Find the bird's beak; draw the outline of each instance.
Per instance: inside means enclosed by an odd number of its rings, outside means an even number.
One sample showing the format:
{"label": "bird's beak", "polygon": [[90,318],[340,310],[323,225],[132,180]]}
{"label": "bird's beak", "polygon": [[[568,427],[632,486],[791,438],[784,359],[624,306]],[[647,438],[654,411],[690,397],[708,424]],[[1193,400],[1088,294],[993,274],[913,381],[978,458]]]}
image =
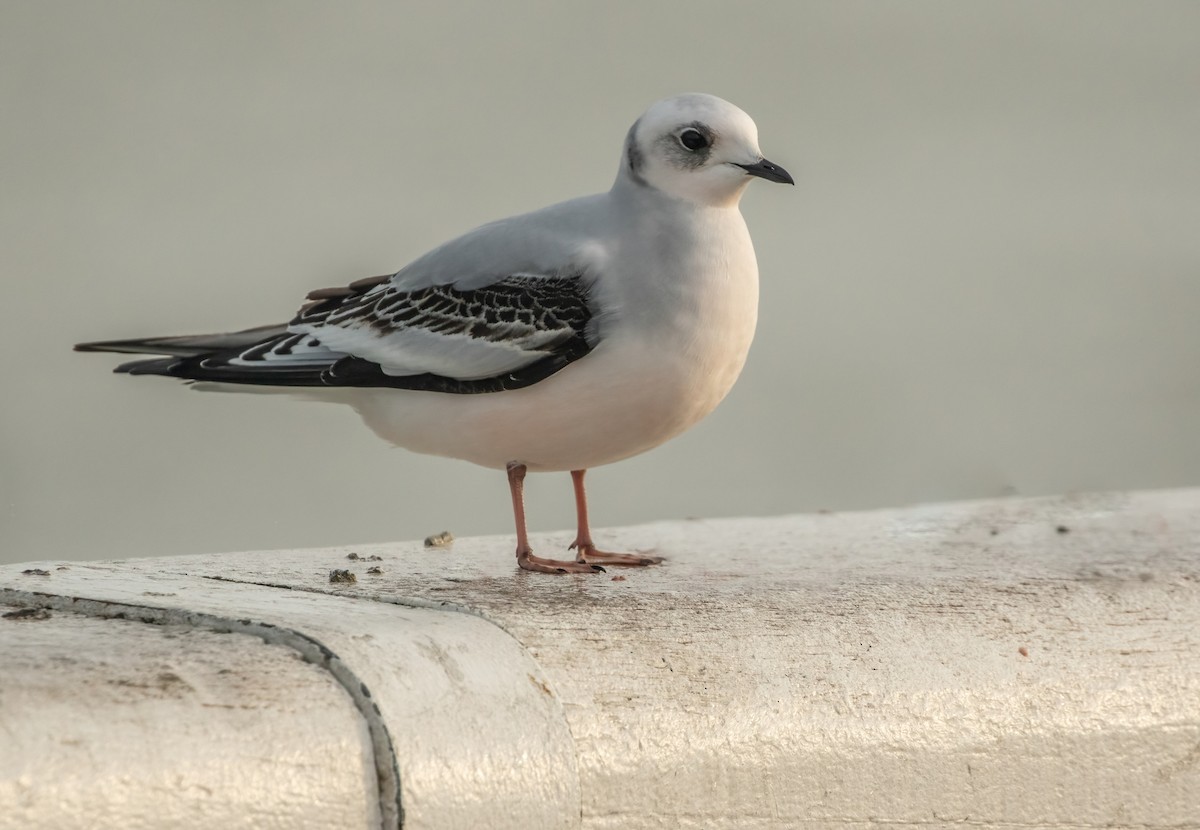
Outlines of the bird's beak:
{"label": "bird's beak", "polygon": [[735,164],[743,169],[750,175],[760,177],[768,181],[795,185],[792,176],[782,167],[765,159],[760,159],[756,162],[751,164]]}

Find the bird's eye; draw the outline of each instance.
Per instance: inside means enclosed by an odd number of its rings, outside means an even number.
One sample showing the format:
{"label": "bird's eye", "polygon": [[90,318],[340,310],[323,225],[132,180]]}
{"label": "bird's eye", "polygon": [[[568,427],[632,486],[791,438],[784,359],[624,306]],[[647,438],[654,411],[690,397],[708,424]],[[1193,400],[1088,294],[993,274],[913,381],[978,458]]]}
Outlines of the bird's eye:
{"label": "bird's eye", "polygon": [[708,138],[698,130],[693,128],[689,128],[680,133],[679,140],[682,146],[689,151],[697,151],[709,146]]}

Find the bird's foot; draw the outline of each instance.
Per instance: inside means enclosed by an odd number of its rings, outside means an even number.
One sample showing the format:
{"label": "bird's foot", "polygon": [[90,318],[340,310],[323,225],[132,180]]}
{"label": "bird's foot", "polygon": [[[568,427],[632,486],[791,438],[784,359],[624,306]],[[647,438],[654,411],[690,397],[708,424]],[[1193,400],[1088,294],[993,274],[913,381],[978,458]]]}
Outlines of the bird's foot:
{"label": "bird's foot", "polygon": [[559,560],[548,559],[535,556],[530,549],[517,551],[517,561],[520,569],[536,572],[553,574],[605,572],[605,570],[600,564],[581,561]]}
{"label": "bird's foot", "polygon": [[575,541],[570,547],[577,550],[576,562],[598,565],[608,565],[628,567],[648,566],[662,563],[665,558],[647,553],[617,553],[598,550],[592,543]]}

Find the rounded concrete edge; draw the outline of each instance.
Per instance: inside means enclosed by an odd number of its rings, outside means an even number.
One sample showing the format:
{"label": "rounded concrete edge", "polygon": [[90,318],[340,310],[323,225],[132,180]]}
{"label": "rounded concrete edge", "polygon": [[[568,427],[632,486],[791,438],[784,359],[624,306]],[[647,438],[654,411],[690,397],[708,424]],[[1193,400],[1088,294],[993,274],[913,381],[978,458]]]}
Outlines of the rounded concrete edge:
{"label": "rounded concrete edge", "polygon": [[377,780],[381,823],[384,828],[403,827],[404,814],[400,796],[400,776],[391,736],[369,689],[337,655],[322,643],[299,631],[249,619],[235,619],[180,609],[171,609],[44,593],[0,588],[0,603],[28,608],[42,608],[78,614],[94,618],[128,620],[155,625],[179,625],[219,633],[236,633],[255,637],[270,645],[285,647],[298,653],[302,659],[327,671],[343,688],[358,710],[370,734]]}

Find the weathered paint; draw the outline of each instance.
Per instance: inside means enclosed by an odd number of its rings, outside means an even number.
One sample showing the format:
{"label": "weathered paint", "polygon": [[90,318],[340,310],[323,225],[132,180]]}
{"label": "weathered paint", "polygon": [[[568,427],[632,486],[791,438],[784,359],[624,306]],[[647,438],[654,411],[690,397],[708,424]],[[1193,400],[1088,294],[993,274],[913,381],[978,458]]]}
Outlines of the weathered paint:
{"label": "weathered paint", "polygon": [[[407,828],[458,827],[468,815],[481,827],[579,826],[589,828],[926,827],[930,825],[1200,827],[1200,489],[944,505],[868,513],[666,523],[597,534],[604,548],[653,547],[669,561],[656,568],[559,578],[515,571],[508,538],[458,540],[449,549],[428,549],[419,542],[322,550],[216,555],[97,565],[76,564],[39,578],[0,568],[0,586],[20,590],[20,602],[48,603],[23,591],[136,603],[146,590],[174,593],[178,608],[278,622],[328,645],[375,693],[396,753]],[[519,814],[523,778],[531,803],[554,802],[532,821]],[[542,556],[571,540],[561,533],[533,540]],[[332,568],[355,570],[357,583],[328,583]],[[518,711],[523,727],[500,729]],[[0,649],[15,629],[0,626]],[[346,560],[351,551],[383,561]]]}

